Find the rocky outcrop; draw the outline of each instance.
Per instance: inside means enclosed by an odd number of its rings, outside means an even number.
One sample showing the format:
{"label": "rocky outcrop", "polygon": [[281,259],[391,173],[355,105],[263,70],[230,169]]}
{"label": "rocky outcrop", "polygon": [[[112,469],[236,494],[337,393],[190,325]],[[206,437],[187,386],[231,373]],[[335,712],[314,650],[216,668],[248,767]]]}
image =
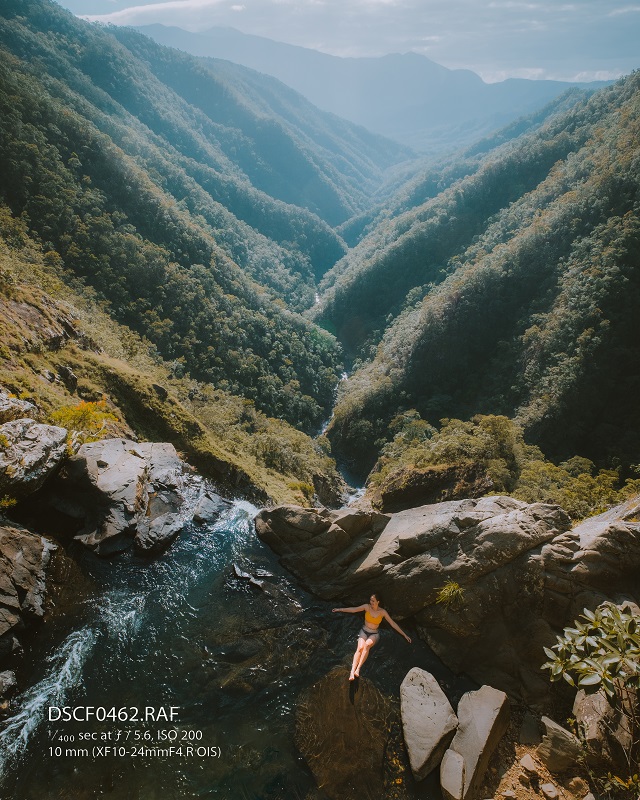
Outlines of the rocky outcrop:
{"label": "rocky outcrop", "polygon": [[345,588],[344,576],[368,553],[389,520],[388,516],[374,512],[346,509],[331,511],[325,509],[313,510],[287,505],[261,511],[257,516],[255,522],[257,534],[282,558],[282,564],[298,577],[311,590],[325,599],[330,599],[339,595]]}
{"label": "rocky outcrop", "polygon": [[28,624],[40,619],[44,613],[45,585],[45,573],[54,545],[43,538],[19,527],[3,525],[0,529],[0,660],[20,648],[16,635]]}
{"label": "rocky outcrop", "polygon": [[385,784],[385,753],[388,749],[391,729],[398,726],[397,712],[391,702],[380,693],[372,683],[365,678],[360,678],[357,686],[348,681],[348,671],[343,668],[336,668],[303,694],[299,702],[296,717],[296,742],[323,793],[333,800],[359,800],[366,797],[388,797]]}
{"label": "rocky outcrop", "polygon": [[370,495],[372,506],[384,512],[396,512],[420,505],[437,503],[452,500],[481,497],[493,489],[493,482],[485,470],[475,464],[447,464],[421,468],[413,467],[401,467],[393,471],[375,486]]}
{"label": "rocky outcrop", "polygon": [[419,780],[424,778],[437,767],[454,736],[458,724],[458,720],[447,698],[433,675],[415,666],[405,677],[400,688],[401,710],[404,738],[413,774]]}
{"label": "rocky outcrop", "polygon": [[[610,703],[603,690],[588,695],[584,690],[579,690],[576,696],[573,708],[573,715],[582,734],[588,763],[597,770],[601,771],[613,768],[623,776],[629,769],[628,757],[632,754],[634,746],[634,734],[632,723],[620,708]],[[630,693],[628,701],[637,707],[637,697]]]}
{"label": "rocky outcrop", "polygon": [[[292,506],[261,512],[256,519],[256,532],[283,557],[282,562],[319,596],[358,605],[373,590],[381,591],[393,616],[414,616],[420,634],[449,667],[465,672],[480,683],[488,683],[534,702],[547,696],[550,684],[539,668],[544,659],[543,647],[552,645],[556,639],[550,625],[542,620],[545,584],[541,548],[570,527],[569,517],[559,507],[540,504],[528,505],[509,497],[488,497],[429,505],[389,515],[353,512],[356,525],[348,530],[349,508],[338,512],[304,510]],[[438,601],[447,581],[458,583],[463,601],[456,607]]]}
{"label": "rocky outcrop", "polygon": [[[386,515],[346,508],[339,511],[313,510],[282,506],[261,512],[256,519],[256,531],[282,558],[282,563],[318,596],[351,605],[361,604],[373,589],[382,592],[392,616],[413,617],[420,635],[450,668],[543,708],[549,696],[549,679],[540,668],[545,659],[543,648],[555,644],[557,634],[576,619],[585,607],[592,609],[607,598],[617,601],[638,599],[637,576],[640,566],[640,503],[637,498],[571,529],[568,515],[557,506],[523,503],[513,498],[498,496],[437,503]],[[447,602],[446,585],[456,588],[458,602]]]}
{"label": "rocky outcrop", "polygon": [[28,401],[17,398],[4,391],[0,390],[0,425],[13,420],[25,418],[37,418],[37,409],[35,405]]}
{"label": "rocky outcrop", "polygon": [[640,499],[636,497],[600,515],[588,519],[555,539],[543,548],[542,554],[545,576],[545,619],[559,629],[579,616],[585,607],[592,610],[607,598],[619,603],[630,599],[639,601],[637,576],[640,566]]}
{"label": "rocky outcrop", "polygon": [[38,423],[29,418],[19,418],[0,425],[0,495],[7,495],[16,499],[22,499],[40,488],[44,483],[58,468],[66,454],[67,431],[63,428]]}
{"label": "rocky outcrop", "polygon": [[541,720],[545,728],[545,734],[535,753],[549,771],[555,773],[561,773],[578,763],[582,755],[582,748],[577,737],[544,715]]}
{"label": "rocky outcrop", "polygon": [[184,501],[181,493],[183,466],[173,446],[165,443],[137,443],[124,439],[110,439],[83,445],[75,456],[67,460],[60,475],[49,489],[47,495],[48,502],[59,511],[76,520],[82,526],[75,539],[101,555],[109,555],[126,549],[133,544],[142,553],[155,553],[167,547],[183,527],[184,519],[181,513]]}
{"label": "rocky outcrop", "polygon": [[484,777],[490,758],[507,729],[509,721],[509,701],[505,694],[489,686],[482,686],[478,691],[465,693],[460,701],[457,710],[459,725],[450,747],[445,754],[441,766],[441,788],[445,800],[474,800]]}

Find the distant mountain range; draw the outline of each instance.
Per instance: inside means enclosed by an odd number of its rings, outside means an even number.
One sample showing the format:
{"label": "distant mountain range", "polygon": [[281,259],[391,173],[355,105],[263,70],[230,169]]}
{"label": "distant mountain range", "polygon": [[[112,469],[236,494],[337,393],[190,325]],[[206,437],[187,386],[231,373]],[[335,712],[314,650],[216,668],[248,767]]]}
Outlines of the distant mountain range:
{"label": "distant mountain range", "polygon": [[273,76],[295,89],[317,106],[407,145],[421,152],[433,154],[463,146],[525,114],[530,113],[574,86],[600,88],[604,83],[578,84],[564,82],[511,79],[498,83],[487,84],[474,72],[467,70],[450,70],[417,53],[393,54],[375,58],[343,58],[243,33],[232,28],[214,27],[204,32],[192,33],[179,28],[156,24],[137,28],[158,42],[198,56],[225,59]]}

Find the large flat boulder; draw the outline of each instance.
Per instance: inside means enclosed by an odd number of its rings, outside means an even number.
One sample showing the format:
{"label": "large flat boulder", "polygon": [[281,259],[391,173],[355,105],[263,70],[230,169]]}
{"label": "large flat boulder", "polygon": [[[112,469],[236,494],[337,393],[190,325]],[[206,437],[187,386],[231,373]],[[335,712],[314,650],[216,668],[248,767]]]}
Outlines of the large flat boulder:
{"label": "large flat boulder", "polygon": [[445,800],[475,800],[483,780],[491,757],[507,729],[509,721],[509,701],[506,694],[489,686],[482,686],[479,690],[466,693],[459,702],[457,712],[459,725],[450,747],[443,759],[441,770],[441,787]]}
{"label": "large flat boulder", "polygon": [[58,468],[66,455],[67,431],[60,427],[42,424],[28,418],[19,418],[0,425],[0,496],[5,495],[21,500],[39,489],[44,483]]}
{"label": "large flat boulder", "polygon": [[401,710],[404,738],[413,774],[420,781],[438,766],[454,735],[458,724],[458,720],[445,694],[432,674],[416,666],[408,672],[403,681],[400,688]]}
{"label": "large flat boulder", "polygon": [[181,491],[183,466],[172,444],[163,443],[138,443],[124,439],[108,439],[83,445],[75,456],[69,459],[56,482],[50,486],[47,496],[48,502],[61,512],[77,520],[81,528],[75,538],[101,555],[109,555],[126,549],[133,545],[142,553],[155,553],[165,548],[178,534],[184,523],[182,512],[184,501]]}
{"label": "large flat boulder", "polygon": [[42,618],[44,610],[46,569],[55,546],[44,538],[16,526],[2,525],[0,529],[0,660],[17,648],[16,634],[28,624]]}

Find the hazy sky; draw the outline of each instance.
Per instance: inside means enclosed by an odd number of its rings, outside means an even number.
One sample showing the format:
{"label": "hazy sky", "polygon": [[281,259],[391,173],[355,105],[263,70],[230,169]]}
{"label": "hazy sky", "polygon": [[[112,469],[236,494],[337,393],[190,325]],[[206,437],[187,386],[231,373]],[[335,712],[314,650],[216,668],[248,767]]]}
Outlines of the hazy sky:
{"label": "hazy sky", "polygon": [[410,51],[419,52],[448,67],[467,67],[491,81],[509,77],[531,77],[586,80],[614,78],[640,67],[640,0],[578,0],[574,2],[498,0],[136,0],[134,5],[126,0],[61,0],[61,5],[89,19],[125,25],[160,23],[200,31],[212,26],[233,26],[241,31],[342,56],[367,56]]}

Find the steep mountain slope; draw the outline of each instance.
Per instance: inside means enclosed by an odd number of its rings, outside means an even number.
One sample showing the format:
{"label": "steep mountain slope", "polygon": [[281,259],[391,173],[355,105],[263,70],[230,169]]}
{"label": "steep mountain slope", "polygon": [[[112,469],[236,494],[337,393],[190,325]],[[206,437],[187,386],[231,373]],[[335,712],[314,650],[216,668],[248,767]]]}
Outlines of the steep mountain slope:
{"label": "steep mountain slope", "polygon": [[201,32],[191,32],[157,24],[138,28],[159,42],[199,56],[222,58],[274,76],[302,94],[317,106],[419,150],[433,154],[459,148],[545,104],[573,85],[565,82],[513,79],[488,85],[476,74],[468,70],[450,70],[417,53],[393,54],[377,58],[340,58],[316,51],[242,33],[232,28],[214,28]]}
{"label": "steep mountain slope", "polygon": [[370,465],[387,433],[387,424],[398,411],[414,407],[432,423],[444,416],[468,417],[476,413],[516,415],[530,437],[551,456],[564,457],[579,453],[601,463],[635,464],[640,443],[640,429],[633,403],[640,383],[640,151],[640,74],[636,73],[612,87],[601,91],[545,124],[542,129],[488,155],[476,173],[462,179],[428,202],[381,225],[336,267],[334,285],[326,294],[323,314],[328,324],[371,361],[362,364],[343,386],[330,435],[342,452],[356,454],[362,467]]}
{"label": "steep mountain slope", "polygon": [[254,499],[305,503],[316,491],[325,503],[338,503],[343,485],[322,442],[315,442],[283,421],[266,418],[247,399],[198,383],[158,357],[154,347],[127,328],[115,323],[95,297],[80,286],[69,287],[67,276],[29,236],[25,221],[13,218],[7,206],[0,204],[0,388],[35,404],[41,420],[75,428],[78,443],[102,436],[136,436],[172,442],[202,474],[215,481],[228,494],[240,493]]}
{"label": "steep mountain slope", "polygon": [[[407,154],[398,147],[314,110],[319,127],[317,144],[299,131],[312,125],[310,106],[287,89],[270,80],[258,107],[259,79],[225,64],[217,75],[187,57],[162,48],[132,32],[119,31],[122,43],[108,30],[82,22],[46,0],[10,0],[3,4],[0,20],[0,155],[3,165],[0,194],[15,215],[27,220],[30,234],[42,240],[49,258],[94,288],[110,306],[115,317],[150,339],[166,359],[179,361],[197,377],[254,399],[261,409],[308,428],[315,426],[329,408],[340,369],[338,347],[332,338],[282,307],[304,308],[314,302],[314,272],[321,275],[345,247],[328,225],[306,209],[285,204],[251,183],[253,179],[276,194],[290,194],[340,221],[366,201],[366,189],[374,187],[384,165]],[[293,121],[296,109],[305,120],[297,127],[267,105],[266,96],[279,103]],[[282,159],[297,165],[293,174],[281,169]]]}

